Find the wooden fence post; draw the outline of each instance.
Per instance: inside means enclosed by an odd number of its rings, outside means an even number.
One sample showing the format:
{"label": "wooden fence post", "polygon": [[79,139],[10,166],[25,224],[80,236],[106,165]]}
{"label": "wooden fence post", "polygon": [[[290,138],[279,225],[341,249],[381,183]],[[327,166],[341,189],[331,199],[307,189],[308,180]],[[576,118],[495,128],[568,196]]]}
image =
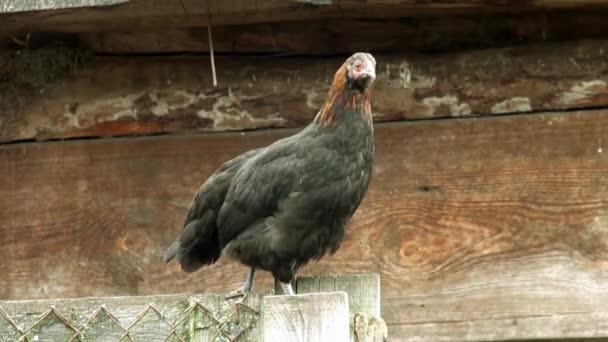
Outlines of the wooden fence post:
{"label": "wooden fence post", "polygon": [[296,291],[298,295],[308,293],[343,291],[348,294],[350,331],[351,341],[358,342],[381,342],[387,339],[388,331],[387,327],[380,314],[380,276],[377,274],[354,274],[350,275],[343,275],[337,276],[333,275],[310,277],[301,277],[297,278]]}
{"label": "wooden fence post", "polygon": [[362,312],[369,315],[377,317],[381,317],[380,306],[380,276],[376,273],[372,274],[327,275],[323,276],[298,277],[296,283],[296,293],[300,294],[326,292],[343,291],[348,294],[351,320],[356,313]]}
{"label": "wooden fence post", "polygon": [[262,329],[265,342],[283,341],[288,342],[305,342],[309,341],[324,342],[349,342],[349,312],[348,295],[344,292],[308,294],[295,296],[264,296],[262,307]]}

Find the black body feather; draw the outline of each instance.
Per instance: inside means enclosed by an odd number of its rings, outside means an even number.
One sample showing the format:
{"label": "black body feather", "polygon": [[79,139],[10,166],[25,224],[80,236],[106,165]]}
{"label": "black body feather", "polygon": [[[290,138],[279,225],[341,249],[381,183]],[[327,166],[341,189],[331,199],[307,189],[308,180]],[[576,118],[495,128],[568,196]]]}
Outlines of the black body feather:
{"label": "black body feather", "polygon": [[[320,113],[318,117],[332,118],[330,123],[316,120],[297,134],[278,141],[267,147],[247,152],[226,163],[202,185],[195,197],[187,216],[181,236],[167,251],[164,260],[169,261],[176,256],[184,271],[190,272],[218,260],[222,251],[246,265],[272,272],[273,276],[283,282],[290,282],[300,266],[337,250],[344,236],[345,226],[363,199],[370,181],[374,155],[373,132],[369,104],[358,106],[357,98],[364,95],[359,87],[350,87],[345,80],[337,86],[343,86],[338,97],[329,98],[324,110],[332,113]],[[338,71],[336,78],[349,76]]]}

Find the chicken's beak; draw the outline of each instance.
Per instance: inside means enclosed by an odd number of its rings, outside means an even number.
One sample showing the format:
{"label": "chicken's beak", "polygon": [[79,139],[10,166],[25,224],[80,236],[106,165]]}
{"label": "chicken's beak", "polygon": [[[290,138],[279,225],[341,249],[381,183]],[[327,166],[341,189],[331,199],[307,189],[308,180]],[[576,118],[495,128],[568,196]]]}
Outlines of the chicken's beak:
{"label": "chicken's beak", "polygon": [[361,71],[356,79],[359,88],[363,90],[367,88],[372,84],[376,77],[375,66],[371,63],[367,63],[364,70]]}

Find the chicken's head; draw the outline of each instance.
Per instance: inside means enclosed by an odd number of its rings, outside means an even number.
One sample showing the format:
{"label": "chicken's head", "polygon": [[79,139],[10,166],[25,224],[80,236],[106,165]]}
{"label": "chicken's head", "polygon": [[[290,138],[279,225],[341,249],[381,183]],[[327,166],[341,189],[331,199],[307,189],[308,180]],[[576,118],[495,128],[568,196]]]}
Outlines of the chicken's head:
{"label": "chicken's head", "polygon": [[349,57],[344,64],[346,71],[347,83],[350,88],[358,90],[362,92],[371,86],[376,77],[376,62],[374,58],[371,54],[367,53],[358,52]]}

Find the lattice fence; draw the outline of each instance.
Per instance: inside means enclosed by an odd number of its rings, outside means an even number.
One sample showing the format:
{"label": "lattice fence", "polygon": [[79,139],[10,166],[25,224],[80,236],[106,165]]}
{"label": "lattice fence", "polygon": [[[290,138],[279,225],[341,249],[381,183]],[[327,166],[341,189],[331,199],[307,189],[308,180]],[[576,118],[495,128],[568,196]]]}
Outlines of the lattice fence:
{"label": "lattice fence", "polygon": [[[246,297],[243,303],[237,304],[237,299],[225,299],[225,295],[175,295],[119,297],[16,301],[0,301],[0,341],[56,342],[71,341],[119,341],[148,342],[163,341],[262,342],[269,330],[264,328],[264,314],[272,312],[266,322],[286,320],[292,323],[298,321],[304,313],[295,310],[286,310],[285,303],[280,304],[279,310],[273,307],[268,300],[264,301],[264,294],[252,293]],[[356,320],[353,315],[359,313],[380,317],[380,283],[378,274],[359,275],[305,277],[297,279],[296,290],[298,294],[341,291],[348,295],[349,318],[345,318],[352,323]],[[329,304],[319,296],[320,303],[310,306],[315,309]],[[290,312],[294,317],[282,317]]]}
{"label": "lattice fence", "polygon": [[236,300],[226,300],[223,296],[213,295],[194,296],[176,295],[164,296],[109,298],[94,298],[36,301],[0,302],[0,341],[141,341],[149,342],[156,341],[259,341],[260,331],[258,321],[260,316],[261,294],[250,294],[242,304],[236,304]]}

